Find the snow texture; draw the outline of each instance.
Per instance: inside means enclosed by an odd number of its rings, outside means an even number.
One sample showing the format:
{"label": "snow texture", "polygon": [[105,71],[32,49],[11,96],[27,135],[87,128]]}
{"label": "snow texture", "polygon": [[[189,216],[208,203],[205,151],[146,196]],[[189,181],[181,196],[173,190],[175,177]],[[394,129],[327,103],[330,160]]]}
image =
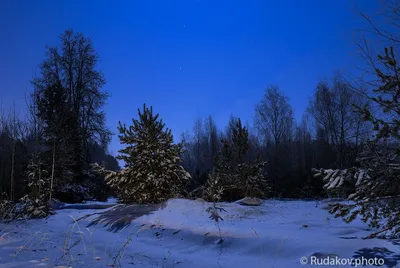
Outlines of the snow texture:
{"label": "snow texture", "polygon": [[[219,233],[215,222],[211,221],[206,210],[211,204],[204,201],[194,201],[182,199],[171,199],[161,209],[145,215],[139,215],[131,224],[120,230],[112,232],[105,226],[99,224],[87,227],[92,221],[113,208],[99,210],[87,209],[60,209],[57,214],[46,219],[24,221],[7,224],[0,224],[0,267],[106,267],[112,263],[126,267],[211,267],[275,267],[279,268],[304,267],[300,262],[300,258],[314,256],[320,258],[336,256],[343,258],[365,258],[382,257],[385,261],[384,267],[400,267],[400,257],[394,253],[399,250],[394,241],[379,239],[362,240],[372,231],[363,223],[357,220],[349,224],[334,218],[322,206],[334,202],[330,200],[321,201],[265,200],[260,206],[254,207],[242,206],[237,203],[218,203],[227,211],[220,213],[224,220],[219,223],[224,241],[218,244]],[[112,199],[108,204],[116,202]],[[85,215],[89,216],[78,220]]]}

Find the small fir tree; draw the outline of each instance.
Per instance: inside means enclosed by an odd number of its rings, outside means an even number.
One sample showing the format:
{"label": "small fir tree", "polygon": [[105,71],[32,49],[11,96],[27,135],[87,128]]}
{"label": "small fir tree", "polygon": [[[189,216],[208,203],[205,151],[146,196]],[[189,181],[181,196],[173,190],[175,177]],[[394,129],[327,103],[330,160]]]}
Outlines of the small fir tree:
{"label": "small fir tree", "polygon": [[28,194],[24,196],[21,200],[24,205],[24,209],[23,213],[29,217],[34,218],[42,218],[47,216],[51,212],[50,209],[49,197],[50,195],[50,177],[48,171],[44,168],[44,164],[39,154],[34,154],[30,160],[27,169],[27,185],[30,190]]}
{"label": "small fir tree", "polygon": [[180,165],[180,156],[182,152],[182,144],[174,144],[171,132],[159,118],[159,114],[154,115],[152,107],[148,108],[144,104],[143,111],[138,110],[138,119],[133,119],[133,125],[128,127],[120,123],[118,128],[120,133],[119,137],[122,144],[127,144],[126,148],[119,151],[122,154],[117,157],[125,161],[125,167],[122,171],[110,173],[107,177],[108,184],[115,190],[121,202],[154,203],[162,202],[170,198],[180,196],[183,190],[184,184],[190,177],[189,173]]}

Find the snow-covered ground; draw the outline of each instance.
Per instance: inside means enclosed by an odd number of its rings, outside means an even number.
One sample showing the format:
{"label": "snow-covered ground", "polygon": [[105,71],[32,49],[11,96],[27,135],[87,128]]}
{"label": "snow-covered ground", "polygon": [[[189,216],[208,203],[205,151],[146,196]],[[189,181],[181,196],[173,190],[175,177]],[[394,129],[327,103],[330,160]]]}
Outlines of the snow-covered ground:
{"label": "snow-covered ground", "polygon": [[[322,262],[339,260],[344,264],[347,260],[338,258],[355,258],[365,263],[375,257],[386,263],[383,267],[400,267],[399,247],[396,242],[380,239],[361,239],[371,232],[364,223],[357,221],[347,224],[338,219],[334,219],[324,208],[328,203],[311,201],[266,200],[260,207],[247,207],[232,203],[219,203],[227,211],[220,214],[225,220],[219,223],[224,241],[218,244],[219,230],[206,211],[210,204],[205,202],[176,199],[167,202],[166,206],[150,214],[141,216],[124,228],[110,231],[110,227],[100,224],[88,226],[100,213],[113,211],[113,208],[99,210],[87,209],[63,209],[47,219],[25,221],[9,224],[0,224],[0,267],[111,267],[120,265],[124,267],[224,267],[277,267],[277,268],[310,266],[310,261],[318,259]],[[309,264],[302,265],[306,257]],[[125,209],[125,215],[118,216],[128,218]],[[349,264],[339,267],[351,267]],[[81,219],[84,215],[92,215]]]}

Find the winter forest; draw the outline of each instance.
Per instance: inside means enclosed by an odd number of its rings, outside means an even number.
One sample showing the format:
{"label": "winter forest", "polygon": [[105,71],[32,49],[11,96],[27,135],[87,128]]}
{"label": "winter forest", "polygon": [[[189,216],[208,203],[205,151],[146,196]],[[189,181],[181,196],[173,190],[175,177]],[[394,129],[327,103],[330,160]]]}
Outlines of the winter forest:
{"label": "winter forest", "polygon": [[[332,69],[332,79],[322,79],[315,85],[304,114],[296,115],[284,88],[274,84],[261,89],[263,96],[254,107],[252,122],[244,121],[239,114],[232,114],[224,126],[218,125],[211,114],[204,118],[193,118],[193,126],[176,138],[151,100],[137,108],[130,122],[115,122],[116,129],[107,126],[104,106],[112,96],[104,89],[108,74],[101,71],[101,57],[90,35],[68,28],[43,49],[45,56],[32,80],[23,114],[17,114],[15,105],[8,105],[11,109],[0,109],[0,264],[4,267],[33,267],[40,264],[50,267],[248,267],[302,267],[300,256],[306,256],[308,261],[332,258],[379,258],[383,261],[375,266],[400,267],[397,241],[400,230],[399,198],[400,194],[400,68],[397,63],[400,39],[398,26],[400,2],[393,0],[384,2],[384,20],[360,13],[359,18],[368,26],[360,31],[354,46],[363,62],[356,75]],[[107,254],[100,248],[101,244],[113,243],[115,235],[138,224],[135,236],[120,233],[118,242]],[[110,140],[116,134],[123,148],[114,157],[110,152]],[[278,237],[279,233],[301,243],[296,250]],[[132,253],[136,240],[140,240],[147,253]],[[191,242],[182,248],[175,245],[176,235]],[[304,241],[313,234],[319,242],[312,246]],[[109,228],[99,235],[86,237],[94,232],[93,228]],[[333,252],[323,240],[337,245],[339,251]],[[43,246],[43,241],[54,242],[54,250]],[[238,244],[248,246],[247,251],[235,251]],[[136,236],[145,229],[151,233],[141,238]],[[334,233],[347,227],[352,232]],[[19,228],[28,230],[17,238]],[[282,254],[275,249],[283,243]],[[286,227],[275,226],[281,220]],[[50,233],[60,233],[53,240]],[[161,247],[170,247],[167,254]],[[195,233],[193,225],[202,230]],[[190,255],[186,248],[193,248]]]}

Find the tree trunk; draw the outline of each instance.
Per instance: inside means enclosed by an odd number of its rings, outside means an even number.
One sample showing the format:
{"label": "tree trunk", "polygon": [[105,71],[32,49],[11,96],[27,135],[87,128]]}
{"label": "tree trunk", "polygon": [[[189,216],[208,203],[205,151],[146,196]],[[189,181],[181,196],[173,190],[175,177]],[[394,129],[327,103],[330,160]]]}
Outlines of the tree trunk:
{"label": "tree trunk", "polygon": [[15,159],[16,141],[17,137],[16,132],[16,120],[15,109],[15,105],[14,103],[13,109],[13,113],[12,132],[12,140],[13,138],[12,144],[13,142],[12,148],[12,152],[11,169],[10,184],[11,182],[10,191],[10,195],[11,201],[14,201],[15,197],[14,194],[15,188],[14,190],[15,170]]}
{"label": "tree trunk", "polygon": [[55,165],[55,152],[56,142],[54,138],[53,143],[53,152],[52,167],[52,171],[51,178],[50,187],[49,202],[51,202],[52,198],[52,194],[54,181]]}
{"label": "tree trunk", "polygon": [[15,196],[14,195],[14,178],[15,160],[15,150],[16,144],[14,139],[13,143],[12,152],[11,170],[11,176],[10,181],[11,185],[10,190],[10,195],[11,201],[14,201]]}

